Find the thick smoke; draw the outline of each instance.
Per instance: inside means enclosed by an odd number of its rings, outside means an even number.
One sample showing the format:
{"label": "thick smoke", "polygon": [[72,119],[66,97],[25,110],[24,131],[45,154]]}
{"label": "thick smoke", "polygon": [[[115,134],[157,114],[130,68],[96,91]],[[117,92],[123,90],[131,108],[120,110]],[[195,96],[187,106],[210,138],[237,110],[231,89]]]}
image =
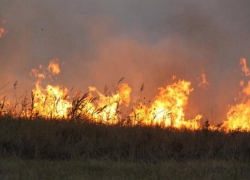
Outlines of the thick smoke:
{"label": "thick smoke", "polygon": [[[0,81],[3,85],[9,82],[10,90],[15,81],[18,81],[18,95],[31,90],[34,80],[29,75],[30,70],[41,64],[48,65],[50,60],[57,58],[65,63],[61,68],[61,73],[55,83],[62,84],[70,88],[74,86],[76,90],[87,91],[89,85],[102,89],[107,84],[115,83],[123,76],[132,88],[134,99],[139,96],[140,87],[144,82],[146,88],[142,95],[148,99],[152,98],[157,92],[157,87],[164,86],[170,83],[173,74],[179,78],[191,81],[194,89],[191,95],[189,110],[191,114],[199,112],[203,114],[205,119],[211,119],[216,123],[225,119],[228,104],[232,104],[240,89],[239,82],[242,77],[240,73],[239,61],[243,56],[250,63],[249,39],[250,25],[250,5],[249,1],[224,0],[220,1],[203,1],[194,0],[190,1],[162,0],[157,1],[151,0],[84,0],[59,0],[49,1],[27,0],[23,1],[15,0],[0,0],[0,21],[7,20],[6,24],[0,24],[7,32],[0,40]],[[197,78],[204,71],[210,84],[209,90],[205,90],[198,86]]]}

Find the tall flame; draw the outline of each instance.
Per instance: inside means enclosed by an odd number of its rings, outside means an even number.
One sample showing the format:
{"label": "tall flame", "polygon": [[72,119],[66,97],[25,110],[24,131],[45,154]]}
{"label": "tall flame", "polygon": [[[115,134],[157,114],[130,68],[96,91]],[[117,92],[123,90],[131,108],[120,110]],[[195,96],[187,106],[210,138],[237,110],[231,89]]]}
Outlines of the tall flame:
{"label": "tall flame", "polygon": [[[101,93],[96,87],[89,87],[89,93],[82,96],[78,93],[72,99],[68,94],[69,92],[67,88],[58,85],[54,86],[49,84],[44,87],[42,84],[45,78],[49,77],[51,81],[53,76],[60,74],[60,66],[58,58],[50,61],[50,63],[47,68],[40,64],[38,69],[32,69],[29,75],[36,77],[37,79],[35,87],[32,91],[31,105],[29,109],[22,107],[21,117],[35,118],[40,117],[47,119],[63,119],[76,119],[79,117],[94,121],[99,123],[112,124],[120,124],[154,126],[158,125],[164,127],[173,127],[178,129],[185,128],[193,130],[201,129],[200,120],[203,116],[199,114],[191,119],[186,119],[186,111],[188,104],[188,98],[193,89],[190,82],[183,80],[176,80],[176,75],[172,78],[175,82],[165,87],[160,87],[158,95],[154,97],[152,102],[146,103],[139,99],[135,105],[130,104],[131,99],[130,94],[132,90],[127,83],[121,83],[121,79],[114,88],[114,93],[111,92],[106,89],[105,93]],[[227,114],[227,120],[223,123],[222,127],[228,131],[238,129],[246,131],[250,131],[250,81],[245,85],[244,81],[240,81],[240,86],[243,88],[241,94],[241,103],[231,106]],[[249,70],[246,64],[246,60],[243,58],[239,61],[246,76],[249,76]],[[6,114],[7,112],[3,110],[3,104],[9,105],[3,98],[0,103],[0,115]],[[121,110],[125,107],[131,107],[132,110],[127,115]],[[205,77],[204,71],[202,74],[202,85],[209,85]],[[217,126],[211,126],[210,130],[216,130]],[[23,99],[23,104],[27,104],[27,99]],[[18,113],[12,113],[13,117]],[[141,90],[141,92],[144,88],[144,83]]]}
{"label": "tall flame", "polygon": [[[46,78],[46,72],[42,73],[39,71],[43,70],[41,64],[39,67],[40,70],[34,69],[32,69],[30,75],[34,75],[37,79],[36,86],[34,90],[33,88],[32,95],[32,106],[29,112],[24,114],[31,117],[33,117],[40,116],[46,118],[67,118],[68,114],[68,110],[71,106],[71,104],[68,100],[69,98],[68,94],[68,90],[69,89],[58,86],[47,85],[45,89],[42,86],[42,79]],[[58,61],[59,60],[52,60],[47,68],[50,73],[51,68],[53,74],[59,72],[60,72]]]}
{"label": "tall flame", "polygon": [[135,124],[150,125],[161,125],[165,127],[170,127],[181,128],[183,127],[191,129],[197,129],[201,126],[198,121],[203,116],[197,115],[194,119],[185,121],[185,111],[188,101],[188,95],[194,90],[190,88],[191,83],[183,80],[179,80],[171,85],[166,86],[166,88],[159,88],[159,95],[157,95],[151,106],[147,107],[145,104],[141,103],[136,107],[134,107],[134,111],[129,115],[133,118],[132,119]]}
{"label": "tall flame", "polygon": [[[250,81],[248,81],[248,83],[246,87],[244,87],[244,82],[245,81],[240,81],[240,86],[242,86],[243,88],[241,93],[242,97],[241,96],[242,102],[230,107],[230,108],[227,114],[227,121],[224,122],[223,126],[228,130],[237,130],[235,129],[246,131],[250,131],[250,118],[249,120],[250,114]],[[245,58],[241,58],[240,61],[240,63],[242,66],[241,70],[244,72],[245,76],[249,76],[250,74],[249,68],[247,67]]]}

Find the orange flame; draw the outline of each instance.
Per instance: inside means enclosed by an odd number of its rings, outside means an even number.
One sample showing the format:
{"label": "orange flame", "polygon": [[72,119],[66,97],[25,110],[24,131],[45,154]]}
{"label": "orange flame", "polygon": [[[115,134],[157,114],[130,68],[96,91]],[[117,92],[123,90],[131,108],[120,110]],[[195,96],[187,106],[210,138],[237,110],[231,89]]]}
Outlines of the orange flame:
{"label": "orange flame", "polygon": [[242,70],[245,74],[245,76],[249,76],[250,74],[249,68],[247,67],[246,63],[246,59],[245,58],[241,58],[240,61],[240,65],[242,65],[241,71]]}
{"label": "orange flame", "polygon": [[97,98],[96,102],[90,103],[87,106],[88,110],[89,108],[90,110],[88,114],[92,116],[90,117],[93,119],[97,122],[101,122],[107,124],[117,124],[122,117],[120,113],[120,108],[123,106],[128,107],[130,102],[130,97],[131,89],[128,85],[128,84],[123,83],[125,84],[119,84],[118,83],[116,92],[108,95],[103,94],[94,87],[89,87],[91,94],[90,96],[93,97],[95,92],[98,96],[98,100]]}
{"label": "orange flame", "polygon": [[249,81],[247,87],[243,88],[242,92],[244,95],[243,99],[241,103],[234,105],[236,106],[231,106],[227,114],[227,120],[228,121],[224,122],[224,126],[225,126],[227,130],[235,130],[237,129],[245,131],[250,131],[250,123],[249,119],[250,115],[250,97],[249,99],[250,93],[250,83]]}
{"label": "orange flame", "polygon": [[[68,110],[71,106],[71,104],[68,100],[69,98],[68,94],[68,90],[67,88],[63,88],[59,86],[55,86],[47,85],[45,89],[42,86],[42,79],[46,78],[46,72],[42,73],[38,71],[43,69],[41,65],[39,65],[39,70],[35,69],[31,69],[30,76],[34,76],[37,78],[36,87],[32,92],[32,106],[29,112],[28,112],[24,114],[30,117],[35,117],[40,116],[44,118],[67,118],[68,114]],[[53,73],[54,74],[58,72],[59,73],[60,71],[59,66],[60,65],[56,64],[57,60],[52,60],[47,68],[48,71]]]}
{"label": "orange flame", "polygon": [[[240,93],[242,101],[241,103],[237,104],[234,106],[229,106],[230,108],[227,114],[227,121],[224,122],[223,126],[228,130],[236,130],[236,129],[244,131],[250,131],[250,123],[249,119],[250,115],[250,80],[248,83],[246,87],[244,87],[244,81],[240,81],[240,86],[243,87],[242,92]],[[246,60],[245,58],[241,58],[240,61],[240,63],[242,66],[241,70],[245,73],[245,76],[249,76],[250,74],[250,72],[246,64]]]}
{"label": "orange flame", "polygon": [[[167,86],[166,88],[159,88],[159,95],[155,97],[155,99],[149,107],[140,102],[138,106],[134,106],[133,109],[128,118],[123,117],[121,111],[122,107],[129,107],[131,88],[125,83],[122,84],[118,83],[116,87],[114,87],[115,93],[107,92],[103,95],[96,87],[89,87],[90,92],[86,99],[77,106],[81,107],[78,113],[82,116],[84,116],[97,122],[108,124],[113,124],[124,123],[126,119],[132,125],[142,124],[140,125],[161,125],[165,127],[174,127],[179,129],[183,127],[191,129],[196,129],[200,128],[199,120],[200,120],[202,116],[198,115],[193,119],[189,120],[185,120],[185,112],[188,101],[188,96],[193,90],[190,82],[183,81],[179,80],[179,81]],[[33,91],[32,102],[32,109],[27,113],[29,117],[35,117],[40,116],[46,118],[70,118],[73,106],[68,95],[68,90],[59,86],[55,86],[47,85],[45,89],[42,86],[42,81],[46,76],[47,72],[41,73],[44,70],[40,64],[39,69],[32,69],[30,75],[37,77],[36,87]],[[46,70],[54,75],[60,72],[57,58],[56,60],[52,60]]]}
{"label": "orange flame", "polygon": [[134,111],[130,114],[134,123],[134,124],[151,125],[161,125],[165,127],[170,127],[180,128],[184,127],[190,129],[196,129],[200,128],[200,124],[199,124],[198,120],[200,120],[202,116],[198,114],[194,119],[186,121],[185,118],[185,109],[187,105],[188,101],[188,95],[194,90],[190,88],[191,83],[189,82],[179,80],[179,81],[171,85],[169,85],[165,88],[159,88],[159,95],[155,99],[151,106],[149,108],[144,104],[140,103],[137,107],[134,107]]}
{"label": "orange flame", "polygon": [[4,28],[0,28],[0,38],[4,35],[2,34],[6,34],[6,30]]}
{"label": "orange flame", "polygon": [[[188,104],[188,98],[193,89],[190,82],[183,80],[176,80],[176,76],[173,76],[174,83],[166,86],[165,88],[161,87],[159,88],[159,94],[148,104],[140,100],[136,105],[130,105],[131,98],[130,97],[131,89],[128,84],[119,82],[114,88],[114,92],[112,93],[108,91],[102,93],[95,87],[89,87],[89,92],[85,97],[84,101],[78,101],[79,105],[71,99],[67,87],[47,85],[43,88],[42,83],[46,77],[59,74],[60,70],[57,58],[49,62],[50,63],[48,67],[41,66],[40,64],[38,69],[32,69],[29,75],[36,77],[37,79],[35,87],[32,91],[31,109],[22,109],[21,117],[26,117],[33,118],[42,117],[46,119],[63,119],[61,118],[69,119],[73,117],[72,113],[77,104],[78,110],[76,107],[77,117],[87,117],[87,119],[100,123],[111,124],[118,124],[120,123],[134,126],[135,125],[154,126],[159,125],[163,127],[173,127],[178,129],[185,128],[192,130],[201,129],[200,120],[203,116],[199,114],[191,119],[186,119],[186,111]],[[250,80],[247,84],[240,80],[240,86],[242,87],[241,96],[242,101],[234,106],[231,106],[227,114],[227,120],[223,123],[222,127],[227,131],[239,129],[243,131],[250,131],[250,123],[249,119],[250,115]],[[246,61],[243,57],[239,62],[243,65],[242,70],[246,76],[249,76],[249,71],[246,65]],[[3,104],[10,106],[8,103],[1,99],[0,106],[0,115],[3,115],[8,112],[3,110]],[[124,115],[122,111],[123,107],[132,107],[132,111],[127,114],[128,116]],[[209,85],[205,77],[204,71],[202,74],[202,85]],[[217,130],[217,126],[210,126],[210,130]],[[11,112],[14,117],[17,113]]]}
{"label": "orange flame", "polygon": [[61,73],[60,72],[60,70],[58,62],[59,62],[59,59],[53,59],[55,60],[51,60],[49,66],[48,65],[47,70],[53,74],[53,75]]}
{"label": "orange flame", "polygon": [[204,69],[201,75],[202,76],[197,78],[198,80],[202,79],[201,80],[198,85],[200,87],[202,87],[206,89],[207,90],[209,85],[211,84],[208,82],[207,83],[205,72],[204,74]]}

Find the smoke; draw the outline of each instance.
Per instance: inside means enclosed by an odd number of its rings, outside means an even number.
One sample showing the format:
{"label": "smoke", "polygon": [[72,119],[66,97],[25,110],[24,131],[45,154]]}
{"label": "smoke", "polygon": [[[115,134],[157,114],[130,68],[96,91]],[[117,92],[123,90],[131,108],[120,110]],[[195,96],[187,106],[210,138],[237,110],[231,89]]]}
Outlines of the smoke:
{"label": "smoke", "polygon": [[[132,87],[132,96],[137,99],[141,84],[145,83],[145,90],[142,95],[149,99],[158,93],[158,87],[164,87],[171,82],[172,74],[179,78],[191,81],[194,90],[191,94],[189,106],[190,113],[202,113],[205,118],[212,119],[216,123],[224,120],[228,104],[232,104],[240,89],[239,84],[241,77],[240,73],[239,60],[243,57],[250,62],[249,39],[250,2],[245,1],[216,1],[194,0],[190,1],[162,0],[157,1],[149,0],[109,0],[105,1],[99,0],[76,0],[68,1],[64,0],[44,1],[35,0],[17,1],[1,0],[0,5],[0,22],[5,19],[7,23],[0,25],[6,29],[6,34],[0,38],[0,80],[1,84],[18,82],[18,93],[21,94],[26,91],[30,91],[35,80],[28,76],[32,68],[37,68],[39,64],[48,65],[50,60],[56,58],[65,63],[61,67],[61,72],[56,83],[65,85],[69,88],[74,86],[76,90],[87,91],[88,86],[95,86],[101,90],[107,83],[112,89],[112,83],[116,83],[121,77],[125,77],[125,81]],[[206,80],[211,84],[207,90],[199,87],[197,79],[204,70],[206,74]]]}

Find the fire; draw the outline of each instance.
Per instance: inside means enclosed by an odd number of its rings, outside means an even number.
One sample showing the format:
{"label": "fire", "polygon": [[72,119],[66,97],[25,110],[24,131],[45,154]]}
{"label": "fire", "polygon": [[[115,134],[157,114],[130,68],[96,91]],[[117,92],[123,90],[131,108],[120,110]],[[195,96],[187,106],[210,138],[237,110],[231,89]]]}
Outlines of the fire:
{"label": "fire", "polygon": [[[158,125],[162,127],[171,127],[179,129],[186,128],[192,130],[196,130],[201,128],[200,120],[203,116],[199,114],[190,119],[186,119],[186,114],[189,96],[192,91],[191,82],[183,80],[177,80],[176,76],[172,76],[173,83],[166,86],[158,88],[159,92],[148,104],[140,100],[134,105],[130,103],[131,99],[130,95],[132,90],[127,83],[121,83],[122,79],[115,85],[113,85],[113,93],[106,88],[105,92],[101,93],[96,87],[89,87],[89,92],[81,96],[79,92],[72,97],[69,96],[69,90],[65,87],[58,85],[54,86],[50,85],[43,86],[43,83],[48,76],[52,82],[52,77],[60,74],[60,68],[59,59],[53,59],[48,66],[39,65],[39,69],[32,69],[29,75],[36,78],[35,88],[32,91],[31,101],[26,96],[21,103],[21,113],[17,113],[9,107],[6,111],[3,106],[12,106],[3,98],[0,103],[0,116],[10,114],[15,117],[35,118],[56,119],[74,119],[72,120],[83,119],[93,121],[98,123],[111,124],[154,126]],[[227,119],[221,126],[227,131],[239,129],[243,131],[250,131],[250,80],[247,84],[240,80],[240,86],[243,88],[241,94],[241,103],[231,106],[227,114]],[[249,70],[246,65],[246,61],[243,57],[240,61],[242,71],[248,76]],[[201,76],[201,86],[208,85],[204,71]],[[208,128],[211,130],[219,130],[217,126],[212,125]],[[123,109],[132,109],[126,115]],[[141,88],[141,92],[144,88],[144,83]],[[29,103],[30,108],[27,107]]]}
{"label": "fire", "polygon": [[127,85],[129,84],[122,83],[124,84],[118,84],[117,87],[116,91],[117,92],[104,95],[94,87],[89,87],[90,93],[91,93],[90,97],[94,97],[94,94],[97,94],[97,98],[95,102],[86,105],[90,109],[91,109],[88,114],[92,116],[91,118],[92,118],[97,122],[101,122],[107,124],[115,124],[119,123],[120,120],[122,120],[122,116],[120,112],[120,108],[124,106],[128,107],[130,102],[130,98],[131,88]]}
{"label": "fire", "polygon": [[[227,130],[236,130],[236,129],[244,131],[250,131],[250,118],[249,120],[250,114],[250,80],[244,88],[244,81],[240,81],[240,86],[243,87],[241,94],[240,92],[241,96],[242,102],[230,107],[230,108],[227,114],[227,121],[225,121],[223,125],[226,129]],[[242,66],[241,70],[244,72],[245,76],[249,76],[250,74],[249,70],[246,64],[246,60],[245,58],[241,58],[240,61],[240,63]]]}
{"label": "fire", "polygon": [[[0,38],[4,35],[2,34],[6,34],[6,30],[5,29],[0,27]],[[3,19],[2,24],[6,24],[7,22],[8,21],[4,20]]]}
{"label": "fire", "polygon": [[240,61],[240,65],[242,65],[241,71],[242,70],[245,74],[245,76],[249,76],[250,74],[249,68],[247,67],[246,63],[246,59],[245,58],[241,58]]}
{"label": "fire", "polygon": [[185,121],[185,110],[187,106],[188,102],[188,95],[194,90],[190,88],[191,83],[183,80],[179,80],[171,85],[166,86],[166,88],[159,88],[159,95],[157,95],[151,106],[147,107],[145,104],[141,103],[136,107],[134,107],[134,111],[130,115],[134,124],[151,125],[160,125],[166,127],[170,127],[180,128],[184,127],[190,129],[196,129],[200,128],[200,124],[199,124],[198,120],[200,120],[202,116],[198,115],[193,119]]}
{"label": "fire", "polygon": [[6,31],[4,28],[0,28],[0,39],[3,35],[4,33],[5,35]]}
{"label": "fire", "polygon": [[[114,90],[113,94],[107,88],[104,94],[99,91],[96,87],[89,87],[89,93],[82,96],[78,93],[73,97],[73,101],[68,94],[68,89],[58,86],[47,85],[44,89],[41,82],[48,76],[51,80],[51,75],[56,75],[60,73],[59,60],[57,59],[51,60],[49,66],[45,69],[41,64],[38,69],[32,69],[30,75],[37,78],[36,86],[32,93],[31,107],[28,111],[24,111],[22,115],[33,118],[37,117],[60,119],[76,118],[79,117],[88,119],[99,123],[110,124],[149,125],[160,125],[164,127],[169,127],[195,129],[199,129],[200,127],[199,121],[202,116],[198,115],[193,119],[189,120],[185,120],[185,112],[188,102],[188,96],[193,90],[191,87],[191,82],[180,80],[163,88],[159,88],[159,94],[154,99],[150,106],[147,106],[141,102],[132,108],[132,112],[127,116],[123,114],[122,109],[130,107],[130,100],[131,102],[130,94],[132,90],[127,83],[121,83],[122,79],[118,82],[116,86],[113,86]],[[173,76],[173,80],[175,80],[177,76]]]}
{"label": "fire", "polygon": [[200,87],[202,87],[206,89],[207,90],[209,85],[211,84],[208,82],[207,83],[205,72],[204,74],[204,69],[201,75],[201,77],[196,78],[199,80],[201,80],[198,85]]}
{"label": "fire", "polygon": [[[48,119],[52,118],[56,119],[69,118],[73,117],[77,113],[81,117],[86,117],[95,121],[104,123],[109,124],[116,124],[121,119],[121,115],[119,113],[119,108],[123,106],[128,107],[130,102],[130,96],[131,88],[126,84],[122,84],[118,83],[116,88],[115,93],[102,94],[97,88],[93,87],[89,87],[90,94],[80,101],[78,101],[81,98],[78,92],[75,97],[75,101],[71,102],[72,100],[68,94],[68,89],[58,86],[47,85],[44,89],[42,85],[42,80],[48,77],[52,81],[51,77],[60,73],[59,60],[55,59],[51,60],[49,65],[46,69],[41,65],[39,65],[39,69],[32,69],[29,76],[33,76],[37,78],[36,86],[34,90],[33,88],[32,95],[31,108],[28,113],[24,111],[23,116],[27,116],[32,118],[37,116],[42,117]],[[78,102],[77,107],[75,103],[73,103]]]}
{"label": "fire", "polygon": [[227,114],[227,120],[224,124],[225,128],[229,130],[234,130],[238,129],[246,131],[250,131],[250,119],[249,121],[250,113],[250,97],[249,99],[250,93],[250,83],[249,81],[247,87],[243,88],[242,92],[244,95],[244,97],[241,103],[234,105],[236,106],[231,106]]}
{"label": "fire", "polygon": [[[40,64],[39,69],[40,70],[34,69],[32,69],[30,75],[34,75],[37,79],[36,85],[35,89],[32,90],[32,94],[31,109],[23,114],[29,117],[35,117],[40,116],[44,118],[67,118],[68,114],[68,109],[71,108],[71,104],[69,101],[68,90],[69,89],[58,86],[47,85],[45,89],[42,86],[42,79],[46,78],[47,73],[46,71],[43,73],[39,71],[43,70],[42,66]],[[58,61],[52,60],[47,68],[49,74],[52,67],[52,72],[54,75],[54,73],[59,71],[60,72],[59,66]]]}
{"label": "fire", "polygon": [[[53,75],[61,73],[60,72],[59,63],[58,65],[59,60],[57,59],[53,59],[55,60],[51,60],[49,66],[48,65],[47,70],[53,74]],[[38,67],[41,69],[42,67],[43,66]]]}

